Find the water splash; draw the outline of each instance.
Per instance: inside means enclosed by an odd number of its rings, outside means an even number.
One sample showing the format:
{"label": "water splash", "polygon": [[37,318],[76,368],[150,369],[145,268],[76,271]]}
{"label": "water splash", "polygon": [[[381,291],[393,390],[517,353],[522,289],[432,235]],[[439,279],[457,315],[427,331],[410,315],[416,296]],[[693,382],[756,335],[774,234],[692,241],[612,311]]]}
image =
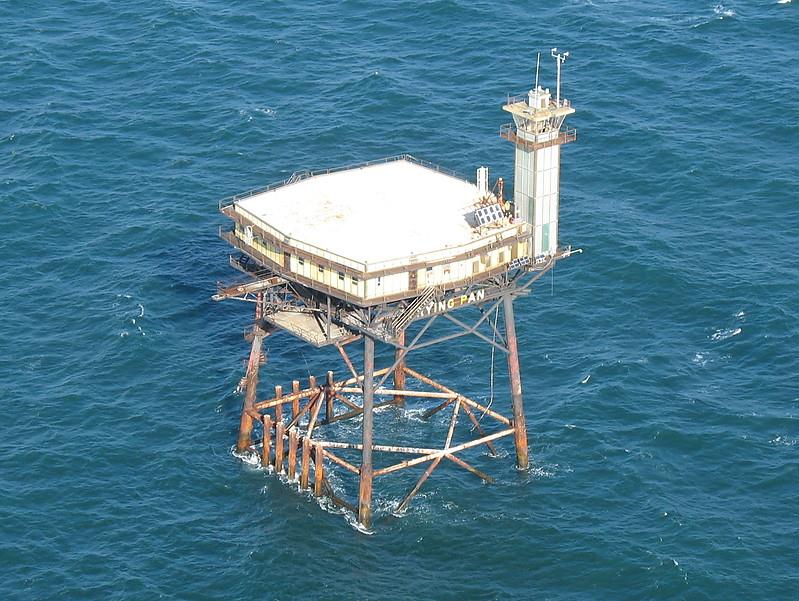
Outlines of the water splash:
{"label": "water splash", "polygon": [[735,328],[730,328],[718,329],[710,336],[710,340],[715,341],[720,341],[725,340],[738,335],[742,333],[742,328],[737,327]]}

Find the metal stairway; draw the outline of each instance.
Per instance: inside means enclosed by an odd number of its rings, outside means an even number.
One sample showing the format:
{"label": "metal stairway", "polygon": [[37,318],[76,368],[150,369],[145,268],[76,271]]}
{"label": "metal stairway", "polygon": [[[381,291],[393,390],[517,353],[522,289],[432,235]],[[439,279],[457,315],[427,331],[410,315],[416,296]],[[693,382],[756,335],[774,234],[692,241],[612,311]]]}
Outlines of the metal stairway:
{"label": "metal stairway", "polygon": [[434,300],[438,293],[436,286],[429,286],[423,290],[422,294],[418,297],[402,312],[392,320],[392,327],[395,333],[404,331],[418,314],[420,310]]}

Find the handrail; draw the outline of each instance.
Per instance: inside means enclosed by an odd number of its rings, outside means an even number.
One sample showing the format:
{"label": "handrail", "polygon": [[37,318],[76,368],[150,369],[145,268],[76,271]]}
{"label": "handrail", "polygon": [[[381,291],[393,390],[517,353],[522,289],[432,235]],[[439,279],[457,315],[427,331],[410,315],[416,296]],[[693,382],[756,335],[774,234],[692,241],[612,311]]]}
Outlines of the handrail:
{"label": "handrail", "polygon": [[577,137],[577,130],[574,128],[568,128],[560,130],[553,130],[538,133],[521,131],[521,132],[538,136],[558,132],[551,139],[539,142],[535,142],[518,136],[519,129],[512,123],[507,123],[500,126],[499,135],[502,138],[518,144],[523,144],[529,148],[538,149],[561,144],[565,144],[576,141]]}
{"label": "handrail", "polygon": [[[515,95],[508,94],[504,106],[521,103],[527,103],[529,99],[529,93],[524,93],[522,94],[513,94]],[[560,100],[560,105],[558,105],[557,99],[550,97],[549,108],[552,109],[571,107],[571,101],[562,97]]]}

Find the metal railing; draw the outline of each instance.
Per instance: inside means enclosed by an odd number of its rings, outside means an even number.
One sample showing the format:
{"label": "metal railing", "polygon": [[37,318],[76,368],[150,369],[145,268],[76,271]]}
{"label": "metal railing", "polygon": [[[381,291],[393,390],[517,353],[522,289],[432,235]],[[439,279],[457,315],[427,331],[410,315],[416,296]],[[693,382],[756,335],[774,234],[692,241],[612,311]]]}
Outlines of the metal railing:
{"label": "metal railing", "polygon": [[[577,140],[577,130],[574,128],[569,128],[561,131],[555,136],[550,139],[539,142],[524,139],[518,135],[518,128],[512,123],[507,123],[500,126],[499,134],[501,138],[536,149],[562,144],[566,144]],[[554,132],[554,129],[549,132],[543,132],[536,134],[531,131],[532,135],[541,135]]]}
{"label": "metal railing", "polygon": [[[504,106],[521,103],[527,104],[529,99],[528,92],[523,94],[516,94],[514,95],[508,94],[506,102]],[[550,109],[565,108],[571,107],[571,101],[562,97],[559,105],[556,98],[550,98],[549,107]]]}

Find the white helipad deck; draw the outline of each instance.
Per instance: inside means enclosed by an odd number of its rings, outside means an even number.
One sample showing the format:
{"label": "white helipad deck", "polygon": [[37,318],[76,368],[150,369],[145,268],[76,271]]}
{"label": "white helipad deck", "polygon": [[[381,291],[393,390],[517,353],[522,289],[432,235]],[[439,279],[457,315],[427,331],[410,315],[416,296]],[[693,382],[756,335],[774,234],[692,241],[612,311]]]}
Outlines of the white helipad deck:
{"label": "white helipad deck", "polygon": [[240,200],[237,204],[285,235],[344,257],[369,264],[463,245],[479,238],[480,234],[467,221],[466,216],[473,212],[478,196],[477,186],[468,182],[407,160],[401,159],[312,177]]}

